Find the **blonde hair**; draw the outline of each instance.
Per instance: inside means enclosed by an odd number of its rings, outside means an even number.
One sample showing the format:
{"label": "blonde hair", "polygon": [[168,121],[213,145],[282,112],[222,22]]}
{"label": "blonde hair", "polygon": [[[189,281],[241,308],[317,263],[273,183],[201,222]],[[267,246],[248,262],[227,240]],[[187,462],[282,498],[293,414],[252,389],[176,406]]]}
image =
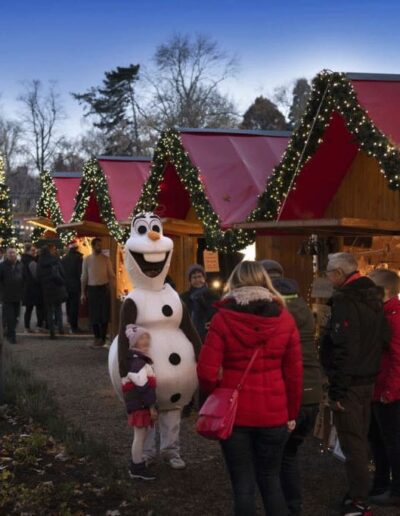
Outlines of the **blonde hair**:
{"label": "blonde hair", "polygon": [[270,277],[264,267],[259,262],[253,261],[246,261],[246,260],[239,263],[232,272],[228,280],[225,290],[228,296],[235,289],[243,287],[262,287],[268,290],[273,295],[277,302],[283,306],[286,304],[284,299],[274,287]]}

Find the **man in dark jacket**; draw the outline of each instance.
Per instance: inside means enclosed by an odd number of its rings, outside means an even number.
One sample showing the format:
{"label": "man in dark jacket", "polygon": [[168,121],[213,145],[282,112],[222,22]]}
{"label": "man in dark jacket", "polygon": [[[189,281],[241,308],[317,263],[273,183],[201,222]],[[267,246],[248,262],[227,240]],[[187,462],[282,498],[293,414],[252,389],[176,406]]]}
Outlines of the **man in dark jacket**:
{"label": "man in dark jacket", "polygon": [[48,326],[51,339],[55,339],[55,325],[56,323],[60,334],[64,334],[62,316],[62,304],[67,298],[67,293],[65,283],[65,275],[63,267],[57,253],[56,247],[52,245],[42,247],[38,262],[37,275],[42,291],[45,304]]}
{"label": "man in dark jacket", "polygon": [[197,263],[189,267],[188,274],[190,286],[189,290],[180,295],[188,310],[193,323],[203,343],[204,342],[210,321],[215,312],[214,303],[218,300],[218,296],[208,287],[206,280],[206,273],[203,267]]}
{"label": "man in dark jacket", "polygon": [[311,310],[304,298],[300,296],[297,282],[284,277],[284,270],[280,263],[272,260],[261,260],[262,264],[270,276],[274,286],[286,301],[287,308],[295,320],[300,335],[303,361],[303,392],[302,403],[295,429],[290,435],[285,447],[282,461],[281,474],[281,482],[286,501],[291,515],[300,514],[302,509],[302,495],[300,474],[298,462],[298,451],[304,440],[313,430],[320,403],[322,398],[322,378],[315,339],[315,321]]}
{"label": "man in dark jacket", "polygon": [[16,344],[16,328],[20,312],[20,307],[23,294],[23,266],[17,259],[17,251],[13,248],[8,248],[6,254],[6,259],[0,265],[0,282],[3,304],[3,317],[6,327],[6,338],[11,344]]}
{"label": "man in dark jacket", "polygon": [[329,395],[334,414],[334,421],[342,450],[346,458],[346,468],[349,490],[344,500],[344,509],[342,514],[363,515],[369,514],[368,497],[370,481],[368,467],[369,458],[368,439],[368,432],[370,421],[370,410],[375,381],[379,370],[383,347],[389,344],[390,336],[384,317],[382,294],[370,279],[359,274],[356,260],[350,253],[337,253],[328,256],[327,276],[336,290],[330,301],[331,311],[331,318],[321,345],[321,359],[329,380]]}
{"label": "man in dark jacket", "polygon": [[43,302],[40,290],[40,286],[37,280],[37,249],[32,243],[26,243],[24,247],[24,252],[21,257],[21,262],[23,266],[24,290],[22,303],[25,307],[24,321],[25,331],[27,333],[31,332],[31,319],[34,307],[36,308],[37,326],[40,329],[44,324]]}
{"label": "man in dark jacket", "polygon": [[71,331],[74,334],[79,333],[78,320],[80,301],[81,279],[83,256],[78,250],[78,245],[76,241],[73,241],[70,245],[69,251],[62,260],[62,264],[65,272],[66,285],[68,296],[66,304],[67,316]]}

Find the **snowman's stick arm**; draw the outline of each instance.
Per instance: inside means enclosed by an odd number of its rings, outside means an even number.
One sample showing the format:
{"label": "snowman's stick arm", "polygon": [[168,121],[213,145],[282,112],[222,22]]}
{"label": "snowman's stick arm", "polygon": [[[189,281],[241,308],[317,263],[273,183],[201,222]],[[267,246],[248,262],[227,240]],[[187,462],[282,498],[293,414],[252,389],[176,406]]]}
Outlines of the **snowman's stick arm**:
{"label": "snowman's stick arm", "polygon": [[128,360],[129,340],[126,334],[126,326],[129,324],[135,324],[137,317],[137,307],[133,299],[127,298],[123,303],[120,314],[120,318],[118,340],[118,355],[119,371],[121,378],[125,377],[129,372],[128,365]]}
{"label": "snowman's stick arm", "polygon": [[198,333],[194,326],[190,317],[189,312],[185,304],[182,301],[183,312],[182,319],[180,324],[180,328],[183,332],[187,338],[192,344],[194,348],[196,359],[198,358],[202,344],[202,342]]}

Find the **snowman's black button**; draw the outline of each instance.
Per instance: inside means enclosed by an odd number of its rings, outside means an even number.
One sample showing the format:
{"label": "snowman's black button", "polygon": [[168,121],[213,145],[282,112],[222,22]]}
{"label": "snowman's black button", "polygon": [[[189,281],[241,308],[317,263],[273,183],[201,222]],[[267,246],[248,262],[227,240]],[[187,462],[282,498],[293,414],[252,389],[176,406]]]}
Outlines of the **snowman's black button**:
{"label": "snowman's black button", "polygon": [[173,365],[179,365],[181,361],[181,358],[179,354],[175,353],[171,353],[169,357],[169,362]]}
{"label": "snowman's black button", "polygon": [[170,398],[170,401],[173,403],[175,403],[179,401],[181,397],[181,394],[179,393],[175,393],[177,394],[173,394]]}
{"label": "snowman's black button", "polygon": [[164,316],[169,317],[173,315],[173,311],[170,305],[164,305],[162,308],[162,312]]}

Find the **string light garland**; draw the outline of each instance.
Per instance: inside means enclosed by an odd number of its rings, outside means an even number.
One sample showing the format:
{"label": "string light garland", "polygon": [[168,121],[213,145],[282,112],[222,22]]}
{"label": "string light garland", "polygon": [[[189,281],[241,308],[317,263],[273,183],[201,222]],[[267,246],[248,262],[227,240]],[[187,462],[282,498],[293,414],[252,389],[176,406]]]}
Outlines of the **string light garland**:
{"label": "string light garland", "polygon": [[[354,136],[361,149],[377,160],[381,172],[388,181],[388,187],[393,190],[400,190],[400,151],[375,125],[358,101],[356,92],[347,76],[343,73],[331,72],[324,70],[314,78],[309,102],[298,129],[293,133],[286,150],[279,164],[275,167],[265,190],[258,198],[257,206],[247,218],[245,222],[276,220],[291,189],[295,187],[295,181],[297,176],[322,143],[324,134],[335,111],[342,116],[350,133]],[[213,210],[207,198],[201,179],[200,171],[193,165],[184,149],[178,131],[170,130],[162,135],[156,147],[150,177],[144,186],[135,212],[155,209],[164,171],[167,163],[172,163],[189,194],[197,215],[204,226],[208,248],[225,252],[240,250],[255,241],[255,231],[233,230],[221,230],[218,216]]]}
{"label": "string light garland", "polygon": [[84,164],[82,171],[82,177],[76,197],[75,207],[71,218],[71,222],[79,222],[84,219],[91,195],[95,196],[99,208],[100,216],[109,231],[111,236],[120,244],[124,244],[129,234],[129,231],[121,227],[118,222],[112,205],[108,191],[108,184],[103,172],[96,159],[92,159]]}
{"label": "string light garland", "polygon": [[[41,194],[36,206],[36,213],[37,217],[45,217],[52,221],[55,228],[64,222],[59,204],[57,200],[57,190],[53,180],[50,174],[47,170],[43,170],[40,174],[41,190]],[[45,235],[46,229],[39,227],[35,227],[35,228],[32,234],[32,241],[36,242]],[[66,231],[56,231],[61,240],[65,243],[67,243],[68,235]]]}
{"label": "string light garland", "polygon": [[0,247],[18,247],[18,242],[13,222],[12,207],[10,199],[10,191],[6,183],[5,168],[3,159],[0,155]]}
{"label": "string light garland", "polygon": [[206,193],[199,169],[193,165],[188,154],[184,149],[179,133],[172,129],[163,133],[157,144],[154,154],[150,177],[144,185],[141,196],[135,209],[135,214],[144,211],[152,211],[156,209],[160,190],[165,168],[169,162],[173,165],[183,185],[188,192],[193,207],[199,220],[203,225],[207,248],[211,250],[217,250],[224,253],[238,251],[243,249],[255,240],[255,230],[245,230],[221,229],[220,219],[211,206]]}
{"label": "string light garland", "polygon": [[298,129],[294,132],[280,163],[275,168],[265,191],[259,198],[258,206],[250,216],[248,221],[276,219],[291,189],[295,187],[295,179],[304,166],[316,151],[322,142],[325,131],[329,125],[335,111],[342,116],[350,133],[354,136],[361,149],[377,160],[381,172],[387,180],[389,189],[396,190],[400,189],[400,151],[375,125],[369,117],[367,111],[359,104],[356,92],[351,82],[344,73],[331,72],[324,70],[314,78],[309,102]]}

